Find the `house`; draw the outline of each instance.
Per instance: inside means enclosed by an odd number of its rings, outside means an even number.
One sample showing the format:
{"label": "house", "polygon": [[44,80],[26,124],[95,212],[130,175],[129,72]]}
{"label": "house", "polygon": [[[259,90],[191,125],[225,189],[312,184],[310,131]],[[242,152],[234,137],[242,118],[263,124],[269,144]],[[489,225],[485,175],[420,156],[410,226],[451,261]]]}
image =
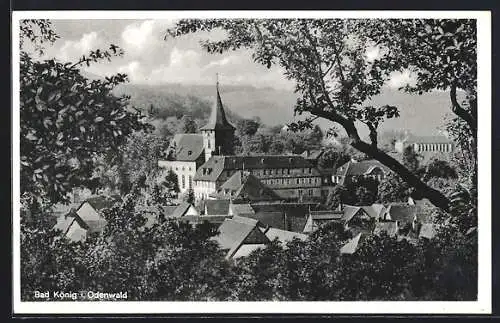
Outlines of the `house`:
{"label": "house", "polygon": [[57,222],[54,227],[54,229],[60,231],[62,235],[66,237],[72,241],[85,241],[87,238],[87,233],[89,229],[88,225],[78,216],[75,209],[72,209],[68,214],[61,216],[57,217]]}
{"label": "house", "polygon": [[322,226],[328,223],[333,222],[340,223],[343,225],[342,219],[344,215],[344,211],[330,210],[325,211],[311,211],[308,217],[304,226],[303,233],[311,233],[315,231]]}
{"label": "house", "polygon": [[180,193],[184,194],[191,189],[194,189],[193,182],[197,169],[214,155],[229,155],[233,154],[233,144],[235,127],[229,123],[226,117],[219,90],[219,85],[217,81],[216,88],[216,98],[209,121],[206,125],[201,128],[199,134],[179,134],[175,135],[171,145],[167,154],[174,156],[168,160],[160,160],[158,163],[159,167],[172,171],[177,174]]}
{"label": "house", "polygon": [[318,170],[314,167],[314,163],[310,160],[298,155],[253,155],[251,156],[213,156],[197,170],[195,177],[194,192],[197,199],[208,199],[211,194],[217,193],[224,183],[237,172],[244,170],[257,178],[264,184],[276,193],[279,198],[284,200],[307,201],[321,198],[321,175]]}
{"label": "house", "polygon": [[[379,219],[376,212],[370,207],[355,206],[345,205],[343,209],[343,213],[342,222],[346,228],[354,232],[359,232],[359,231],[367,233],[372,231],[374,225]],[[366,212],[367,208],[370,212]]]}
{"label": "house", "polygon": [[198,210],[191,204],[183,201],[180,205],[163,206],[159,206],[154,209],[145,209],[141,210],[141,212],[147,221],[144,227],[148,228],[153,226],[156,223],[160,222],[160,218],[163,219],[175,219],[180,218],[186,216],[198,216],[199,214]]}
{"label": "house", "polygon": [[395,204],[390,204],[387,208],[386,212],[384,213],[383,220],[388,221],[398,221],[398,226],[400,230],[408,229],[415,232],[417,221],[417,215],[420,207],[414,205],[400,204],[393,203]]}
{"label": "house", "polygon": [[270,227],[265,227],[267,228],[261,228],[261,230],[271,242],[275,239],[276,239],[281,242],[284,246],[285,248],[287,243],[293,241],[294,239],[298,239],[304,241],[306,240],[308,236],[306,234],[302,234],[297,232],[288,231]]}
{"label": "house", "polygon": [[173,139],[169,148],[170,151],[173,151],[173,160],[158,160],[158,166],[168,171],[172,171],[177,175],[179,191],[181,194],[185,194],[188,190],[193,188],[193,178],[198,167],[205,162],[204,145],[203,135],[199,134],[176,134]]}
{"label": "house", "polygon": [[399,230],[397,221],[383,221],[381,222],[377,222],[374,227],[373,234],[379,236],[384,232],[386,234],[391,237],[395,237],[398,233]]}
{"label": "house", "polygon": [[449,154],[453,152],[454,148],[453,142],[450,139],[443,135],[431,136],[420,136],[408,135],[404,138],[396,141],[394,145],[395,150],[402,154],[407,147],[411,147],[413,151],[420,154],[437,153],[445,153]]}
{"label": "house", "polygon": [[249,255],[251,252],[260,248],[264,248],[270,241],[268,237],[264,234],[260,228],[264,226],[257,220],[238,216],[234,216],[233,218],[224,220],[224,221],[218,229],[219,234],[211,239],[218,243],[221,249],[228,250],[225,259],[234,259]]}
{"label": "house", "polygon": [[229,199],[237,203],[245,202],[272,201],[276,201],[281,199],[273,190],[263,183],[255,176],[246,171],[237,171],[218,189],[216,193],[211,194],[209,198],[220,199]]}
{"label": "house", "polygon": [[120,201],[120,196],[95,196],[86,199],[79,207],[76,211],[76,214],[85,222],[88,227],[88,234],[96,233],[100,233],[103,229],[107,222],[101,212],[105,209],[111,208],[114,204]]}
{"label": "house", "polygon": [[380,181],[384,179],[386,175],[390,172],[389,168],[378,161],[373,159],[361,161],[357,161],[353,159],[350,161],[337,168],[332,176],[333,183],[342,185],[346,185],[355,181],[360,178],[372,178]]}

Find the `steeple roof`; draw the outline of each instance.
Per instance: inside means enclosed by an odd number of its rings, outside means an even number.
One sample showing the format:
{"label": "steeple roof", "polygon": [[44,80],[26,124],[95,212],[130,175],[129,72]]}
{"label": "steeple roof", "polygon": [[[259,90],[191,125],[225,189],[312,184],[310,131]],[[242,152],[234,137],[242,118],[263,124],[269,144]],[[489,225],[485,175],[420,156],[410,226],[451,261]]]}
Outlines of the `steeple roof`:
{"label": "steeple roof", "polygon": [[226,117],[222,102],[219,91],[219,86],[217,81],[216,88],[216,103],[212,109],[212,113],[208,123],[200,129],[203,130],[235,130],[235,127],[229,123]]}

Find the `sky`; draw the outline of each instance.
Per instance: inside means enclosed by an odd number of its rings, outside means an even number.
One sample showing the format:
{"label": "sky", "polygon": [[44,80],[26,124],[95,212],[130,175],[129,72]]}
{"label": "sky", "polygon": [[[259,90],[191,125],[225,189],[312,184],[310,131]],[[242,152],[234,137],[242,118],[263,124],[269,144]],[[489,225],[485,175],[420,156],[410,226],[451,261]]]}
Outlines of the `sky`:
{"label": "sky", "polygon": [[[246,50],[233,51],[222,54],[208,54],[201,47],[199,42],[203,39],[220,39],[223,34],[201,32],[177,38],[164,38],[167,29],[175,24],[175,20],[120,20],[52,20],[54,28],[61,38],[46,49],[46,57],[55,57],[62,61],[74,61],[91,50],[106,48],[111,44],[119,45],[125,52],[124,56],[115,58],[110,62],[104,62],[92,65],[84,70],[90,73],[100,76],[112,75],[118,72],[128,74],[130,83],[155,85],[164,83],[201,84],[205,85],[214,84],[218,72],[220,84],[251,86],[260,88],[269,87],[281,90],[292,90],[295,83],[286,79],[280,67],[267,68],[252,61],[250,52]],[[412,78],[408,72],[400,74],[395,74],[387,84],[391,87],[401,87]],[[374,49],[366,54],[370,57],[376,57],[378,51]]]}

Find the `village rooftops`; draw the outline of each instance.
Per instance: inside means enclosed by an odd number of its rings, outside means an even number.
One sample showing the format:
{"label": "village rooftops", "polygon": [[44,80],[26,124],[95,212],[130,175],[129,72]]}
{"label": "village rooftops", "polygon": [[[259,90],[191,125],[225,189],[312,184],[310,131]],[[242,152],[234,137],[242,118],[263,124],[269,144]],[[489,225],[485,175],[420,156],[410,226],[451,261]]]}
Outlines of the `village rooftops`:
{"label": "village rooftops", "polygon": [[264,184],[255,176],[243,171],[237,171],[220,187],[217,193],[211,195],[217,198],[250,201],[275,200],[280,200],[280,198],[274,191]]}
{"label": "village rooftops", "polygon": [[384,231],[387,235],[392,237],[397,235],[398,233],[398,226],[397,222],[393,221],[386,221],[382,222],[377,222],[373,231],[373,234],[380,236]]}
{"label": "village rooftops", "polygon": [[204,148],[203,135],[199,134],[176,134],[173,139],[175,150],[175,160],[182,161],[195,161],[204,153]]}
{"label": "village rooftops", "polygon": [[[213,156],[207,161],[199,167],[194,178],[195,181],[216,181],[224,170],[243,170],[266,169],[274,169],[279,168],[283,169],[304,168],[311,168],[311,173],[308,175],[316,176],[320,175],[313,162],[301,156],[295,155],[254,155],[250,156]],[[287,175],[283,175],[285,178]]]}
{"label": "village rooftops", "polygon": [[387,209],[384,215],[384,219],[387,220],[397,221],[403,225],[412,223],[417,220],[417,215],[419,211],[419,207],[414,205],[400,204],[390,204]]}

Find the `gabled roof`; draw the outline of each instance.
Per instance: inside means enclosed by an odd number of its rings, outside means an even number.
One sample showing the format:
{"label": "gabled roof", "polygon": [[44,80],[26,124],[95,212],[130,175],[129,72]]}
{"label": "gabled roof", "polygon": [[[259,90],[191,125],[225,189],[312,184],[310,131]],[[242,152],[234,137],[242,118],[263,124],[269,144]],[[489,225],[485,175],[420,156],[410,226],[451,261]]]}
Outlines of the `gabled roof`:
{"label": "gabled roof", "polygon": [[[387,220],[399,221],[397,222],[406,224],[411,223],[417,219],[417,215],[420,207],[414,205],[400,204],[390,204],[387,209],[384,218]],[[388,214],[390,217],[389,219]]]}
{"label": "gabled roof", "polygon": [[285,243],[291,242],[294,238],[295,238],[299,239],[303,241],[307,239],[308,236],[304,234],[296,232],[283,230],[275,228],[270,227],[266,229],[262,229],[265,234],[270,241],[272,241],[277,238],[280,242]]}
{"label": "gabled roof", "polygon": [[198,224],[202,223],[206,221],[213,224],[222,224],[226,219],[230,219],[232,217],[227,215],[216,216],[218,215],[213,216],[193,215],[186,215],[181,217],[175,218],[171,218],[171,219],[182,222],[189,222],[193,224]]}
{"label": "gabled roof", "polygon": [[173,217],[180,217],[185,215],[188,210],[192,205],[191,204],[186,202],[182,202],[176,207],[170,216]]}
{"label": "gabled roof", "polygon": [[382,217],[386,209],[384,205],[382,204],[373,204],[369,206],[362,206],[361,208],[372,218],[378,219]]}
{"label": "gabled roof", "polygon": [[376,168],[381,169],[384,173],[388,173],[390,170],[389,168],[378,161],[378,160],[371,159],[357,162],[349,161],[338,168],[337,167],[336,174],[338,176],[359,176],[368,174]]}
{"label": "gabled roof", "polygon": [[342,254],[351,254],[355,253],[359,246],[362,233],[358,233],[356,236],[349,240],[346,244],[341,247],[340,252]]}
{"label": "gabled roof", "polygon": [[419,234],[419,238],[423,238],[432,239],[437,233],[437,232],[433,224],[427,223],[423,223],[425,224],[422,224]]}
{"label": "gabled roof", "polygon": [[74,209],[72,209],[68,214],[58,217],[56,225],[55,224],[54,229],[59,230],[61,231],[63,236],[65,236],[72,225],[76,222],[79,226],[85,230],[87,230],[91,229],[87,223],[80,218]]}
{"label": "gabled roof", "polygon": [[83,201],[77,209],[77,210],[80,209],[83,204],[87,203],[91,205],[96,211],[99,211],[105,208],[111,208],[115,203],[120,201],[120,196],[116,195],[110,196],[106,196],[102,195],[104,196],[96,196],[90,197]]}
{"label": "gabled roof", "polygon": [[377,222],[373,231],[373,234],[380,236],[382,232],[386,232],[388,236],[393,236],[397,235],[398,231],[398,227],[397,222],[393,221],[386,221],[382,222]]}
{"label": "gabled roof", "polygon": [[[256,201],[271,200],[280,200],[280,197],[270,188],[253,175],[242,171],[237,171],[222,185],[215,196],[225,198],[230,198],[234,200]],[[230,192],[232,194],[226,194],[226,192]]]}
{"label": "gabled roof", "polygon": [[240,217],[234,217],[231,219],[226,219],[219,228],[219,234],[211,239],[216,241],[222,249],[229,249],[226,258],[231,258],[240,247],[243,244],[264,244],[270,241],[261,231],[257,226],[258,221],[252,219],[248,219]]}
{"label": "gabled roof", "polygon": [[182,161],[195,161],[204,153],[204,148],[203,135],[199,134],[176,134],[173,139],[173,143],[175,143],[175,160]]}
{"label": "gabled roof", "polygon": [[343,215],[342,220],[345,224],[345,222],[348,222],[363,208],[356,206],[345,205],[343,211]]}
{"label": "gabled roof", "polygon": [[231,258],[236,259],[248,256],[254,251],[265,248],[267,244],[242,244],[236,251]]}
{"label": "gabled roof", "polygon": [[218,199],[220,200],[205,200],[203,203],[203,208],[206,212],[205,216],[206,215],[227,215],[229,214],[229,210],[230,200],[222,200]]}
{"label": "gabled roof", "polygon": [[235,130],[235,127],[229,123],[226,117],[219,91],[218,83],[217,82],[216,91],[216,101],[212,109],[212,113],[210,117],[209,121],[206,125],[201,128],[201,130]]}

